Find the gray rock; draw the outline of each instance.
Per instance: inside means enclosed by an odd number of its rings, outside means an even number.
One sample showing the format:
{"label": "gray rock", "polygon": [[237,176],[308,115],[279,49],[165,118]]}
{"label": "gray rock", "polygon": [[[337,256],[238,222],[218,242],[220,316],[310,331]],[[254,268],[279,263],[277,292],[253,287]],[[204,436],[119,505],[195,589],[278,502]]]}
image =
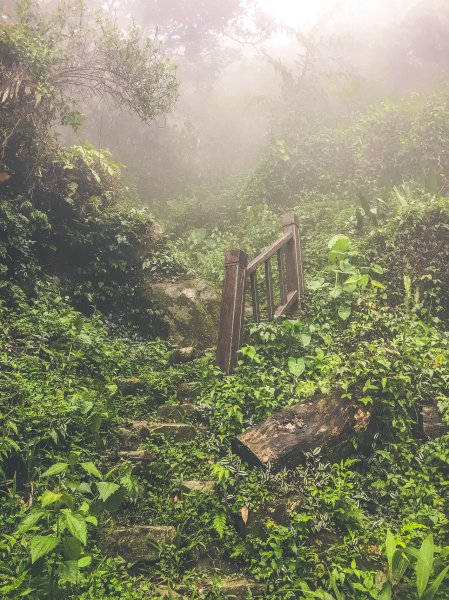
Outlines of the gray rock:
{"label": "gray rock", "polygon": [[194,492],[199,492],[209,494],[214,493],[215,489],[215,481],[206,481],[188,480],[180,482],[180,487],[181,491],[185,493]]}
{"label": "gray rock", "polygon": [[226,598],[238,600],[245,600],[251,597],[263,597],[265,590],[265,585],[242,578],[236,579],[229,579],[223,579],[222,595]]}
{"label": "gray rock", "polygon": [[249,511],[246,525],[241,518],[239,525],[239,530],[244,534],[249,534],[262,539],[267,539],[269,533],[266,527],[268,521],[272,521],[281,526],[287,527],[290,523],[291,518],[294,513],[299,510],[304,503],[305,498],[302,494],[291,495],[276,501],[265,505],[255,511]]}
{"label": "gray rock", "polygon": [[198,432],[197,428],[190,424],[178,423],[157,423],[152,425],[151,433],[162,435],[166,439],[171,441],[180,442],[190,441],[196,438]]}
{"label": "gray rock", "polygon": [[120,429],[119,432],[121,447],[125,450],[134,450],[147,439],[152,435],[157,434],[162,435],[165,439],[178,442],[183,441],[191,441],[197,436],[198,430],[196,427],[190,424],[178,423],[155,423],[144,421],[133,421],[126,427]]}
{"label": "gray rock", "polygon": [[167,404],[159,407],[157,411],[158,417],[168,422],[176,422],[188,420],[189,421],[193,421],[199,418],[200,414],[199,408],[192,404],[187,403],[183,404],[173,405]]}
{"label": "gray rock", "polygon": [[160,554],[160,550],[165,546],[174,544],[176,540],[176,532],[175,528],[168,526],[135,526],[131,527],[113,529],[112,531],[102,529],[99,533],[99,538],[100,548],[107,554],[111,556],[120,556],[128,562],[132,563],[141,562],[151,562],[157,560]]}
{"label": "gray rock", "polygon": [[156,462],[156,457],[148,451],[144,450],[136,450],[134,451],[121,451],[117,453],[117,459],[121,462],[129,461],[133,466],[136,472],[140,472],[145,471],[148,467]]}
{"label": "gray rock", "polygon": [[114,382],[117,386],[118,390],[124,395],[135,395],[141,391],[144,386],[143,382],[140,379],[132,377],[134,378],[120,378],[115,380]]}
{"label": "gray rock", "polygon": [[172,281],[165,281],[157,283],[148,282],[148,293],[150,297],[165,315],[165,321],[168,327],[168,334],[169,340],[179,345],[190,345],[194,344],[201,348],[207,348],[216,344],[220,306],[218,297],[213,287],[203,280],[195,278]]}
{"label": "gray rock", "polygon": [[423,432],[426,438],[431,439],[435,439],[447,433],[449,429],[443,419],[441,412],[436,404],[431,404],[422,407]]}
{"label": "gray rock", "polygon": [[177,394],[179,399],[190,399],[194,398],[200,394],[202,387],[201,382],[184,382],[179,385]]}
{"label": "gray rock", "polygon": [[172,365],[187,363],[192,361],[200,357],[201,353],[193,346],[186,347],[180,348],[174,351],[171,355],[168,362]]}

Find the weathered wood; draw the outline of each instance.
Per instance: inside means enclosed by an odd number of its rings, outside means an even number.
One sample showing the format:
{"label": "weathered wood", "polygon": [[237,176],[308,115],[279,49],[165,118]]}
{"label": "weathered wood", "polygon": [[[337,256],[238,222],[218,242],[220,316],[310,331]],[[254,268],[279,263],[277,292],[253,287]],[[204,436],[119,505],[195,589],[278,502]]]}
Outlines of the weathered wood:
{"label": "weathered wood", "polygon": [[282,249],[277,252],[277,257],[279,276],[280,295],[280,299],[281,305],[285,304],[287,300],[287,292],[285,278],[284,269],[285,259],[284,250]]}
{"label": "weathered wood", "polygon": [[237,352],[239,348],[242,330],[244,305],[244,295],[247,259],[246,254],[240,250],[231,250],[226,253],[225,262],[225,274],[222,297],[220,321],[217,351],[217,361],[219,366],[225,373],[229,373],[233,369],[237,362]]}
{"label": "weathered wood", "polygon": [[274,319],[277,319],[282,316],[288,313],[288,312],[290,308],[298,299],[298,290],[289,293],[287,296],[286,302],[284,304],[279,306],[276,310],[274,315]]}
{"label": "weathered wood", "polygon": [[275,308],[274,303],[273,286],[272,277],[271,258],[265,262],[265,283],[267,302],[267,317],[269,321],[272,321],[274,317],[274,312]]}
{"label": "weathered wood", "polygon": [[248,264],[247,271],[247,275],[251,275],[256,269],[264,263],[283,247],[293,238],[293,231],[287,231],[275,242],[271,245],[266,248],[255,258]]}
{"label": "weathered wood", "polygon": [[324,457],[337,461],[348,454],[353,446],[354,437],[366,444],[371,440],[374,433],[373,421],[370,407],[355,406],[346,399],[342,399],[339,392],[326,396],[319,396],[309,402],[298,404],[288,409],[277,412],[260,424],[233,439],[233,448],[239,455],[253,465],[261,466],[270,463],[273,469],[292,468],[304,462],[306,453],[320,446]]}
{"label": "weathered wood", "polygon": [[258,292],[257,283],[257,270],[250,274],[250,288],[252,301],[253,317],[255,322],[258,323],[260,322],[260,312]]}
{"label": "weathered wood", "polygon": [[285,245],[286,276],[287,282],[287,293],[298,290],[298,298],[296,302],[291,305],[291,312],[294,313],[299,309],[299,302],[304,288],[303,280],[301,254],[300,239],[299,224],[298,217],[292,212],[283,215],[283,228],[285,233],[292,233],[292,239]]}

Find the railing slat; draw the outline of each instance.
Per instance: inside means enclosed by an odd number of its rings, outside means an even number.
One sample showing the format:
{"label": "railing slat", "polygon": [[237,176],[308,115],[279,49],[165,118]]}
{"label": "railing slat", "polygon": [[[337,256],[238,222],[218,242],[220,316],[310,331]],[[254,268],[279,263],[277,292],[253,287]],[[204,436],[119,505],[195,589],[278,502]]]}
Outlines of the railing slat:
{"label": "railing slat", "polygon": [[287,312],[290,308],[298,299],[299,295],[298,290],[293,291],[288,293],[286,302],[282,305],[277,308],[274,315],[274,319],[276,319],[283,315],[287,313]]}
{"label": "railing slat", "polygon": [[269,321],[272,321],[274,317],[274,311],[275,309],[274,304],[273,287],[272,276],[271,259],[268,259],[265,263],[265,283],[266,287],[267,307],[267,317]]}
{"label": "railing slat", "polygon": [[255,322],[258,323],[260,322],[260,314],[259,301],[257,285],[257,271],[250,274],[250,286],[252,302],[253,316]]}
{"label": "railing slat", "polygon": [[255,271],[258,267],[264,263],[276,253],[280,249],[288,243],[293,237],[293,231],[287,231],[275,242],[269,246],[260,254],[249,263],[246,271],[248,275]]}
{"label": "railing slat", "polygon": [[285,278],[284,271],[284,254],[283,249],[279,249],[277,253],[277,258],[279,275],[280,295],[280,299],[281,305],[285,304],[287,300],[287,295]]}

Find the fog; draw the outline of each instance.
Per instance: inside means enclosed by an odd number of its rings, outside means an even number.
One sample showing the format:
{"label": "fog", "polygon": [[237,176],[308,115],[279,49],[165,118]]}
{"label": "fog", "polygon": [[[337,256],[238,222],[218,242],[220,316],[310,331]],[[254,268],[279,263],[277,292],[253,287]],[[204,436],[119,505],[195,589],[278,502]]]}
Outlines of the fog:
{"label": "fog", "polygon": [[225,180],[249,171],[270,142],[281,139],[298,139],[317,126],[343,126],[372,103],[413,92],[426,94],[445,85],[449,63],[449,6],[444,1],[390,0],[324,0],[311,2],[287,0],[197,0],[188,3],[177,0],[163,1],[124,0],[90,5],[92,15],[102,11],[125,27],[134,23],[147,35],[155,39],[165,56],[176,62],[181,94],[174,111],[150,125],[143,125],[136,119],[111,107],[105,102],[85,107],[87,120],[74,139],[81,141],[89,138],[96,146],[109,148],[127,167],[127,178],[136,188],[143,202],[160,211],[170,199],[203,184]]}

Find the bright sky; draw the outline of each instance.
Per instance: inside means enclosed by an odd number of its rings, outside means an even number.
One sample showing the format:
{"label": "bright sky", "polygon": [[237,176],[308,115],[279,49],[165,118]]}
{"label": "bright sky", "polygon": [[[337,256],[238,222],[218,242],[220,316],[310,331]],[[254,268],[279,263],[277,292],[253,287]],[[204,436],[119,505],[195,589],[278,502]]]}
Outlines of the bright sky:
{"label": "bright sky", "polygon": [[337,0],[260,0],[260,5],[263,10],[281,22],[296,28],[297,27],[306,28],[314,25],[320,18],[324,14],[340,2]]}

